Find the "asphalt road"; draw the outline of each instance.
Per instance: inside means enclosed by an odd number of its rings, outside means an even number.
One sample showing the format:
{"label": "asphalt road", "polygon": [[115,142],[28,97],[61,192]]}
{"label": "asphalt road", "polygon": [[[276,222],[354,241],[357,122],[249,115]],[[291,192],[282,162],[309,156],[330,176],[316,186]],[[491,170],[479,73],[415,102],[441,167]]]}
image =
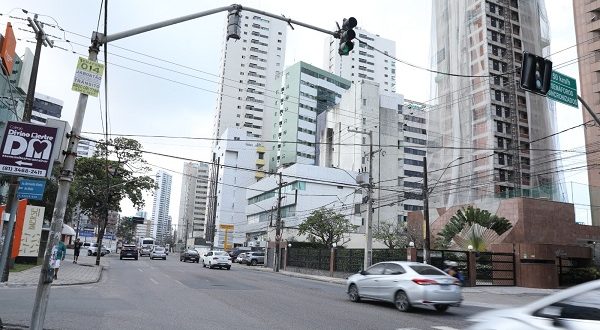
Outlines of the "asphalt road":
{"label": "asphalt road", "polygon": [[[275,329],[435,329],[440,330],[463,329],[467,324],[465,317],[486,309],[472,306],[453,308],[441,315],[432,309],[418,309],[410,313],[401,313],[390,304],[375,302],[352,303],[347,298],[342,285],[284,276],[277,274],[252,270],[247,266],[234,264],[230,271],[204,268],[200,264],[179,262],[178,256],[172,255],[166,260],[149,260],[145,257],[138,260],[120,260],[112,254],[110,266],[99,283],[89,285],[58,287],[52,288],[45,325],[49,329]],[[0,317],[5,323],[19,326],[28,325],[35,294],[35,287],[0,288]]]}

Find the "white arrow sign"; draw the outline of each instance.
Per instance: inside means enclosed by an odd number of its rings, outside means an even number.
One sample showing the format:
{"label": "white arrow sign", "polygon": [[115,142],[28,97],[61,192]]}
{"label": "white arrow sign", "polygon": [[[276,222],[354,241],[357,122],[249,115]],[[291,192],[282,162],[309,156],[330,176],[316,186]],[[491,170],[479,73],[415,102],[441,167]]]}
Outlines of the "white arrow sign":
{"label": "white arrow sign", "polygon": [[20,166],[24,166],[25,165],[29,166],[33,166],[33,163],[30,163],[21,161],[17,161],[14,163]]}

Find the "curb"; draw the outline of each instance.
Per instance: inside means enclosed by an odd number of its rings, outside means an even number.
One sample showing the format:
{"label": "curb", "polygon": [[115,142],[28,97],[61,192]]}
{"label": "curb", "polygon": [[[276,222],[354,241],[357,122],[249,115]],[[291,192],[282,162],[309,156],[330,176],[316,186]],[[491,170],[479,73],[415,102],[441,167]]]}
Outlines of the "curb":
{"label": "curb", "polygon": [[[97,283],[101,280],[103,271],[109,267],[100,264],[100,268],[96,275],[94,279],[86,281],[82,281],[67,283],[52,283],[50,287],[62,287],[79,285],[92,284]],[[15,288],[33,287],[37,287],[38,283],[32,284],[34,283],[11,283],[3,282],[5,283],[0,283],[0,287]]]}
{"label": "curb", "polygon": [[344,285],[345,283],[345,279],[333,278],[319,276],[307,274],[298,273],[285,271],[275,272],[269,268],[262,267],[258,268],[248,268],[251,270],[262,272],[267,272],[295,278],[300,278],[313,280],[323,282],[335,284]]}

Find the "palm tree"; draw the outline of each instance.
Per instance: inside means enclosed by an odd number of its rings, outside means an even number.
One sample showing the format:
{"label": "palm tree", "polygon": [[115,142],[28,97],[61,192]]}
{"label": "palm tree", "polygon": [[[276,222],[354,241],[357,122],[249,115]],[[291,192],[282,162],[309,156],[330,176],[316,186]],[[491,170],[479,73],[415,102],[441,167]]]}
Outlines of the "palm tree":
{"label": "palm tree", "polygon": [[487,245],[512,228],[511,224],[506,218],[493,215],[489,211],[469,206],[458,211],[449,221],[438,235],[438,239],[436,243],[441,247],[446,248],[452,247],[466,250],[470,244],[475,251],[482,252],[487,251]]}

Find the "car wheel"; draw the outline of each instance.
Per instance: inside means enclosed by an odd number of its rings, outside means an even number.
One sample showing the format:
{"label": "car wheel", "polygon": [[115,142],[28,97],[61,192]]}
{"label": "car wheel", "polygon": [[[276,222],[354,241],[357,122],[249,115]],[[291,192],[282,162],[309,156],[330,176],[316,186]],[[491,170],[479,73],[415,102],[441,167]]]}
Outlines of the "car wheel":
{"label": "car wheel", "polygon": [[448,311],[449,305],[441,304],[437,304],[433,306],[437,309],[435,310],[441,313]]}
{"label": "car wheel", "polygon": [[411,306],[408,297],[404,291],[398,291],[395,296],[394,302],[396,307],[399,311],[406,312],[408,312],[411,308]]}
{"label": "car wheel", "polygon": [[166,260],[166,257],[164,257],[163,260]]}
{"label": "car wheel", "polygon": [[256,259],[252,259],[250,264],[252,265],[250,266],[256,266],[257,264],[257,260]]}
{"label": "car wheel", "polygon": [[196,260],[196,263],[199,263],[199,260]]}
{"label": "car wheel", "polygon": [[206,266],[207,265],[203,262],[205,261],[202,261],[202,267],[205,268]]}
{"label": "car wheel", "polygon": [[231,268],[231,266],[225,268],[228,270],[232,269]]}
{"label": "car wheel", "polygon": [[138,260],[138,257],[135,257],[135,260]]}
{"label": "car wheel", "polygon": [[123,257],[120,257],[120,260],[123,260]]}
{"label": "car wheel", "polygon": [[88,256],[91,256],[92,254],[89,250],[87,253]]}
{"label": "car wheel", "polygon": [[356,285],[354,284],[353,284],[349,287],[348,292],[349,299],[353,302],[360,302],[360,297],[358,289]]}

